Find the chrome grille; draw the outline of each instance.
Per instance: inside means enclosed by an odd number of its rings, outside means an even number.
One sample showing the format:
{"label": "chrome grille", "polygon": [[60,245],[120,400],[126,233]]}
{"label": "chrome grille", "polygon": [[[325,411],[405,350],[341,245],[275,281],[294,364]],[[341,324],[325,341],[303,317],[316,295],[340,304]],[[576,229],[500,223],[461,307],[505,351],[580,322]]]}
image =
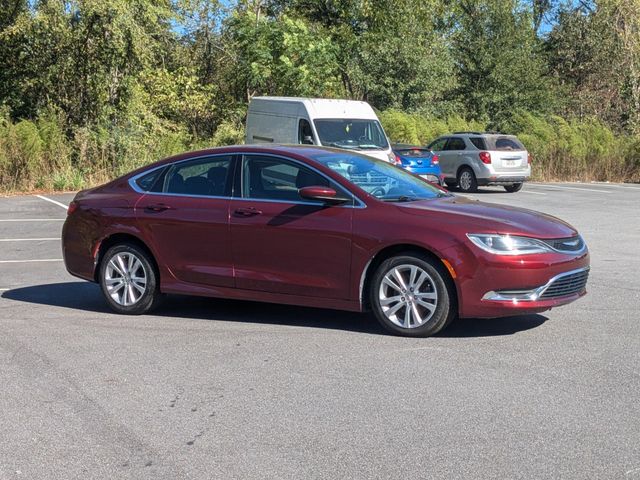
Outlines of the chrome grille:
{"label": "chrome grille", "polygon": [[578,234],[577,236],[565,238],[553,239],[543,239],[541,240],[552,248],[558,251],[568,253],[581,251],[585,245],[584,241]]}
{"label": "chrome grille", "polygon": [[549,299],[561,297],[582,292],[585,289],[588,278],[589,270],[585,269],[556,278],[553,282],[549,284],[539,297],[541,299]]}

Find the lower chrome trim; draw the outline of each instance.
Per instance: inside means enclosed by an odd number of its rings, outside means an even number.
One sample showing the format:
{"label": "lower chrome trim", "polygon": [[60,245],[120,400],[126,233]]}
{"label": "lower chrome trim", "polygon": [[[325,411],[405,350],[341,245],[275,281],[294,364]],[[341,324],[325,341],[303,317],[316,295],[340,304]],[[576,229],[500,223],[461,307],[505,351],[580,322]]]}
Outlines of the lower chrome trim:
{"label": "lower chrome trim", "polygon": [[520,302],[531,302],[539,300],[546,290],[555,282],[564,277],[584,272],[588,272],[591,269],[588,267],[583,268],[561,273],[553,277],[544,285],[534,289],[526,290],[512,290],[490,291],[484,294],[482,298],[483,301],[497,301]]}

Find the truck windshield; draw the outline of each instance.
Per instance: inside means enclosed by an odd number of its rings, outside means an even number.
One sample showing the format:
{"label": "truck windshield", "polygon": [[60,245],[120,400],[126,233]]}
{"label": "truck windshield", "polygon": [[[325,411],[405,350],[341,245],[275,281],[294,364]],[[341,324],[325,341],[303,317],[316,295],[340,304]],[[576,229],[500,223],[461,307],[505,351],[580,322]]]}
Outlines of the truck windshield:
{"label": "truck windshield", "polygon": [[384,150],[388,148],[388,143],[382,127],[377,120],[363,119],[316,119],[314,122],[320,141],[323,146],[327,146],[346,149],[363,150]]}

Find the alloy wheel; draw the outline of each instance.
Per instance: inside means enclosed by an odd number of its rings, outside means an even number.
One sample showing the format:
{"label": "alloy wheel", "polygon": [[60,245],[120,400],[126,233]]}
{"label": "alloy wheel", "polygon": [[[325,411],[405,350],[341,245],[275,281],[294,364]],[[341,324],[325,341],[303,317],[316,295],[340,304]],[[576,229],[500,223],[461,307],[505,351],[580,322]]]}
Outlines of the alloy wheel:
{"label": "alloy wheel", "polygon": [[385,274],[381,283],[378,294],[380,306],[386,318],[399,327],[407,329],[416,328],[425,324],[433,315],[437,307],[438,297],[434,281],[428,273],[417,265],[403,264],[394,267]]}
{"label": "alloy wheel", "polygon": [[465,170],[461,173],[459,181],[459,185],[461,189],[466,191],[470,189],[472,185],[472,177],[470,172]]}
{"label": "alloy wheel", "polygon": [[137,256],[129,252],[120,252],[110,258],[104,271],[104,280],[107,292],[110,296],[118,305],[127,306],[131,306],[135,304],[142,298],[146,291],[147,287],[147,273],[143,264]]}

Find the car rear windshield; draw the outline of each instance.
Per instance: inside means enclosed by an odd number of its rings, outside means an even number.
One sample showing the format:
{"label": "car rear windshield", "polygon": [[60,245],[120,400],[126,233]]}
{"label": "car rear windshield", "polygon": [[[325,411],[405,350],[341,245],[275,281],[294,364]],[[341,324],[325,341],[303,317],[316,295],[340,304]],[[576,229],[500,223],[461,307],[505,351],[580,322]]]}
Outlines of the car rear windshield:
{"label": "car rear windshield", "polygon": [[326,166],[353,184],[380,200],[388,202],[405,202],[436,198],[450,195],[416,176],[387,162],[363,155],[349,152],[341,153],[328,151],[309,155],[312,159]]}
{"label": "car rear windshield", "polygon": [[424,148],[419,148],[408,148],[394,149],[394,151],[400,155],[407,157],[427,157],[431,155],[431,150]]}
{"label": "car rear windshield", "polygon": [[526,150],[522,143],[515,136],[499,135],[489,135],[485,137],[487,145],[485,149],[493,151],[511,151]]}

